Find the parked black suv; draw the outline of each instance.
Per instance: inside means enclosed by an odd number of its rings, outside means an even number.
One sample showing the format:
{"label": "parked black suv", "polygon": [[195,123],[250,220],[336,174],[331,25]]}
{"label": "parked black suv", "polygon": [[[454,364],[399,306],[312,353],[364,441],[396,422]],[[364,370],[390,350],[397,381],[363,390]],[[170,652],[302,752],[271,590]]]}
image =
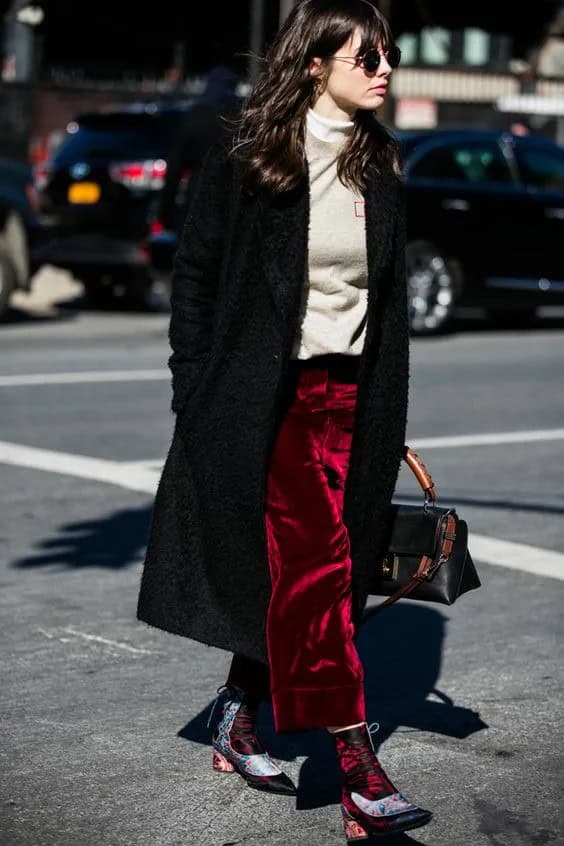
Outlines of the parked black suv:
{"label": "parked black suv", "polygon": [[[498,322],[531,322],[539,305],[564,303],[564,269],[561,257],[564,238],[564,148],[541,137],[469,130],[399,133],[404,153],[408,208],[408,241],[406,254],[411,328],[419,334],[431,334],[447,327],[458,305],[481,305]],[[41,196],[43,239],[33,259],[67,268],[84,281],[90,295],[99,299],[117,290],[142,297],[155,276],[168,280],[184,216],[188,172],[196,167],[214,130],[215,116],[209,125],[210,108],[202,109],[200,101],[135,106],[121,112],[85,115],[70,127],[68,137],[46,170],[38,174]]]}
{"label": "parked black suv", "polygon": [[[497,323],[524,325],[531,322],[539,305],[564,304],[564,263],[561,256],[564,239],[564,149],[550,140],[535,136],[522,137],[505,133],[468,130],[398,132],[404,156],[407,193],[407,247],[406,252],[410,322],[414,334],[433,334],[447,327],[459,305],[482,306]],[[154,232],[149,240],[153,264],[164,277],[170,273],[180,231],[179,225]]]}
{"label": "parked black suv", "polygon": [[137,301],[143,300],[155,277],[155,269],[151,264],[149,240],[156,234],[167,240],[162,227],[179,226],[191,170],[197,165],[219,130],[223,118],[237,114],[243,101],[244,89],[239,76],[232,68],[219,64],[209,70],[202,93],[197,96],[177,100],[165,99],[149,103],[138,103],[80,116],[67,127],[67,137],[48,165],[37,172],[37,187],[40,192],[42,239],[33,256],[37,264],[46,262],[66,268],[83,281],[91,300],[112,301],[116,293]]}
{"label": "parked black suv", "polygon": [[67,137],[48,164],[36,170],[36,186],[39,192],[41,237],[34,251],[35,264],[49,263],[69,270],[82,281],[91,299],[104,301],[120,293],[133,298],[142,298],[151,283],[148,251],[146,242],[158,194],[165,184],[167,157],[183,118],[193,105],[192,99],[170,103],[133,105],[119,110],[79,115],[67,128]]}

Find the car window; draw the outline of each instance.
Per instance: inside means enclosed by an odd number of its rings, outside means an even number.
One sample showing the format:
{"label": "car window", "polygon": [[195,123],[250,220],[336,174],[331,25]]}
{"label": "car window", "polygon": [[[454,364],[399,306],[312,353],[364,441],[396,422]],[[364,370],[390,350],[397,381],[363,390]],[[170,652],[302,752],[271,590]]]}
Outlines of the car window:
{"label": "car window", "polygon": [[141,158],[146,159],[163,157],[167,152],[179,128],[180,116],[167,114],[166,116],[108,115],[94,116],[78,124],[78,130],[69,135],[55,154],[54,163],[58,166],[64,166],[82,159],[91,160],[95,159],[107,161],[124,158],[131,159]]}
{"label": "car window", "polygon": [[564,153],[544,147],[524,145],[517,148],[517,157],[523,181],[529,186],[549,190],[564,190]]}
{"label": "car window", "polygon": [[428,178],[462,181],[470,183],[477,183],[486,181],[511,182],[512,178],[508,165],[499,147],[494,143],[482,143],[474,142],[468,143],[458,142],[434,147],[425,153],[415,162],[409,171],[410,178]]}

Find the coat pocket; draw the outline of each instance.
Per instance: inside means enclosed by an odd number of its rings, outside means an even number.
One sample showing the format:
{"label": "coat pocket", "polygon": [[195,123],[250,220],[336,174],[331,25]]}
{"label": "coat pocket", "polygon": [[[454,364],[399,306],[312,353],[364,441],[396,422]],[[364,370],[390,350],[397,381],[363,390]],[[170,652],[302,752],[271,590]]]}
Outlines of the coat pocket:
{"label": "coat pocket", "polygon": [[183,421],[190,417],[199,407],[202,394],[205,388],[211,371],[210,358],[203,359],[196,373],[193,373],[189,379],[185,384],[180,383],[179,389],[181,396],[181,401],[176,406],[177,419]]}

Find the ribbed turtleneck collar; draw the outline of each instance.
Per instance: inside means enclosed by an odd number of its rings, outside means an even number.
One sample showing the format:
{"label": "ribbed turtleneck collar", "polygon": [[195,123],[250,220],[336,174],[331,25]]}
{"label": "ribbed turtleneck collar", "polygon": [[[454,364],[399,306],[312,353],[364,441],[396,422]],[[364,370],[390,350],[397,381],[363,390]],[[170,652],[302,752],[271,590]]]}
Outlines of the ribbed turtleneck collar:
{"label": "ribbed turtleneck collar", "polygon": [[345,137],[351,134],[354,128],[354,121],[346,121],[333,119],[322,116],[310,108],[307,114],[307,125],[312,134],[319,140],[331,143],[342,142]]}

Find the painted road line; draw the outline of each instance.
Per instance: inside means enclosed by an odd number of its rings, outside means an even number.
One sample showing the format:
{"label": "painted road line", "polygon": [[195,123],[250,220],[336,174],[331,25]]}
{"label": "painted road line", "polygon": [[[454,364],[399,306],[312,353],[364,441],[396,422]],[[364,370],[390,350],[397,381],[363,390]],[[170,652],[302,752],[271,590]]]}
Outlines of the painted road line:
{"label": "painted road line", "polygon": [[162,470],[166,459],[162,458],[137,461],[133,461],[121,462],[121,466],[128,467],[135,467],[147,469],[152,470]]}
{"label": "painted road line", "polygon": [[101,371],[81,371],[77,372],[9,375],[0,376],[0,388],[13,387],[53,385],[60,384],[71,384],[121,382],[152,381],[168,380],[172,378],[169,369],[159,369],[133,370]]}
{"label": "painted road line", "polygon": [[70,626],[66,626],[63,630],[67,633],[84,639],[120,649],[137,654],[146,654],[151,655],[155,652],[144,648],[134,647],[128,644],[121,642],[112,640],[99,636],[77,630]]}
{"label": "painted road line", "polygon": [[422,438],[417,438],[409,441],[409,445],[415,449],[435,449],[457,447],[500,445],[514,443],[519,443],[560,440],[564,440],[564,428],[555,429],[514,431],[504,432]]}
{"label": "painted road line", "polygon": [[[148,369],[146,370],[97,371],[85,371],[48,374],[25,374],[0,376],[0,388],[73,384],[125,382],[150,381],[167,381],[172,378],[169,369]],[[408,444],[414,449],[430,449],[455,448],[564,440],[564,428],[529,430],[490,433],[470,434],[410,439]],[[129,462],[141,465],[146,462]]]}
{"label": "painted road line", "polygon": [[126,489],[150,494],[154,494],[158,480],[158,473],[142,467],[123,465],[119,462],[26,446],[0,440],[0,462],[7,464],[93,480],[118,486]]}
{"label": "painted road line", "polygon": [[[118,462],[41,449],[0,441],[0,462],[18,466],[89,479],[154,496],[161,471],[152,470],[136,462]],[[559,552],[471,533],[469,543],[471,554],[477,561],[542,576],[564,580],[564,554]]]}
{"label": "painted road line", "polygon": [[[78,637],[88,641],[102,644],[110,647],[119,649],[136,654],[143,654],[152,655],[156,653],[151,650],[138,647],[134,647],[129,644],[109,639],[96,635],[78,630],[70,626],[66,626],[61,631],[74,637]],[[64,643],[71,642],[71,638],[63,637],[58,634],[56,628],[50,631],[37,626],[36,630],[50,640],[57,640]]]}
{"label": "painted road line", "polygon": [[564,580],[564,554],[559,552],[515,542],[508,541],[481,535],[469,532],[468,547],[474,560],[488,564],[529,573],[540,576]]}

